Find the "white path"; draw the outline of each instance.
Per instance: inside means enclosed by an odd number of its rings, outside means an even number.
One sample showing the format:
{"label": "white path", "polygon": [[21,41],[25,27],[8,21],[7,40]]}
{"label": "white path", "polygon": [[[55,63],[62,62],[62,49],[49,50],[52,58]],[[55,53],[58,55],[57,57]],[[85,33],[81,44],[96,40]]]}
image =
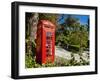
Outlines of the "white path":
{"label": "white path", "polygon": [[60,47],[55,47],[55,55],[66,59],[69,60],[71,60],[71,52],[68,51]]}
{"label": "white path", "polygon": [[75,53],[73,57],[71,56],[71,52],[68,51],[60,47],[55,47],[55,55],[66,59],[67,60],[71,60],[73,58],[78,62],[79,62],[81,61],[80,57],[81,58],[86,61],[88,62],[89,60],[89,56],[87,51],[84,51],[84,54],[83,52],[81,57],[79,54]]}

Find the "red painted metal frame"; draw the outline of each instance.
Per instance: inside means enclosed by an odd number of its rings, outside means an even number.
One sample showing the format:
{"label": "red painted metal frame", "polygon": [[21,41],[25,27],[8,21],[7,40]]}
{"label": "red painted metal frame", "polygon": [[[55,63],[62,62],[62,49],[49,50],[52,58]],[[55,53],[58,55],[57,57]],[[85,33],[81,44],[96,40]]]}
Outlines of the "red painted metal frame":
{"label": "red painted metal frame", "polygon": [[[36,53],[36,62],[41,64],[45,64],[49,62],[52,63],[54,62],[55,52],[55,25],[51,22],[47,20],[40,20],[38,24],[37,33],[37,37],[36,44],[37,42]],[[46,40],[47,42],[46,34],[47,32],[51,32],[52,35],[51,40],[52,44],[51,42],[52,46],[51,44],[52,47],[51,48],[52,52],[51,50],[52,54],[50,55],[45,54],[47,53],[46,50]]]}

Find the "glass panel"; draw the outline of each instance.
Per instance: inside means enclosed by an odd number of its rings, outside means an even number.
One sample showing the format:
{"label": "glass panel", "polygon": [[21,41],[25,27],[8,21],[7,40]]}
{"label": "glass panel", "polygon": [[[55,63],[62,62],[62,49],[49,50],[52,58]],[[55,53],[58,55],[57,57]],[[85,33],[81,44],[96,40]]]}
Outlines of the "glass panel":
{"label": "glass panel", "polygon": [[47,57],[48,55],[52,55],[52,32],[46,32],[46,53]]}

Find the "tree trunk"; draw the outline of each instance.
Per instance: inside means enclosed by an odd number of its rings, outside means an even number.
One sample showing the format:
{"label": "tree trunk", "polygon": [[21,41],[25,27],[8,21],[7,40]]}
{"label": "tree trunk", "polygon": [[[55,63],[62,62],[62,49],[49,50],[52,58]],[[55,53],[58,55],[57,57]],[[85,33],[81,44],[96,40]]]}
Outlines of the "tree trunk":
{"label": "tree trunk", "polygon": [[39,14],[38,13],[34,13],[33,15],[32,13],[32,16],[29,21],[30,23],[30,40],[33,42],[36,38],[37,26],[39,18]]}

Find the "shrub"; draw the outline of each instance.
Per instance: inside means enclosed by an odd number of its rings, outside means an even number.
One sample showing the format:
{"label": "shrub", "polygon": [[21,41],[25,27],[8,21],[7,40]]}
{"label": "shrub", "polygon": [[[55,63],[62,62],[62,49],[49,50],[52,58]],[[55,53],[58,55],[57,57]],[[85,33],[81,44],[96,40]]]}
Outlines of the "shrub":
{"label": "shrub", "polygon": [[78,52],[80,48],[79,45],[69,45],[68,48],[68,50],[74,52]]}

